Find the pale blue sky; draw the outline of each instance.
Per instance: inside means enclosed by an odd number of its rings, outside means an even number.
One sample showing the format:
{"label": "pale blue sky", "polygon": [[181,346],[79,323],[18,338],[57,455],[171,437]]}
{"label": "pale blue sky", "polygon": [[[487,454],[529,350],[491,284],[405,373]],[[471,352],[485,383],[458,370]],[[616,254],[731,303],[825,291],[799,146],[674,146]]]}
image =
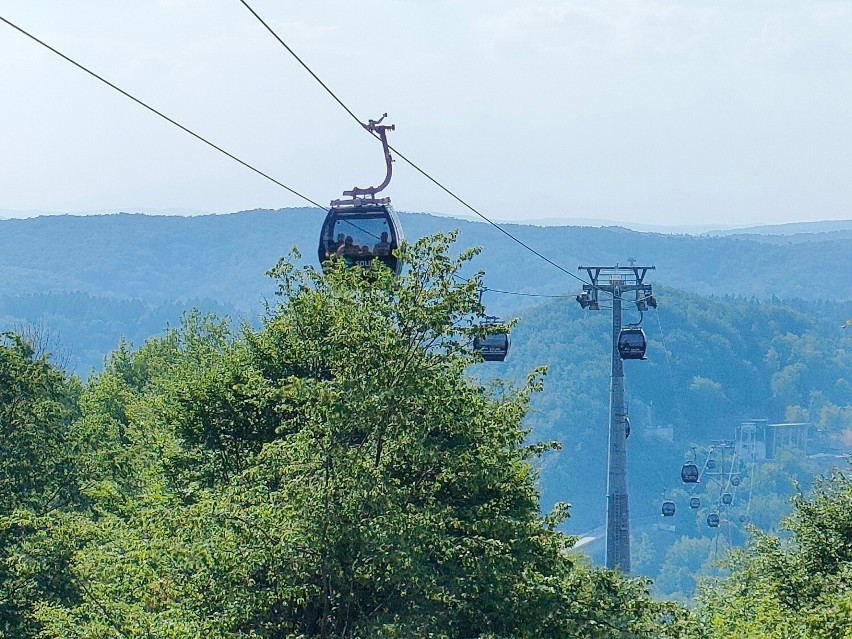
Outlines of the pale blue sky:
{"label": "pale blue sky", "polygon": [[[852,2],[557,0],[313,0],[309,2],[251,1],[254,7],[364,120],[387,111],[398,128],[392,144],[488,215],[498,219],[589,218],[664,225],[773,223],[826,219],[852,219]],[[375,184],[384,176],[380,150],[235,0],[3,0],[0,13],[234,153],[323,204],[351,186]],[[301,202],[134,105],[0,23],[0,209],[70,211],[146,208],[225,212],[258,207],[298,206]],[[389,193],[398,209],[463,214],[465,210],[399,160]]]}

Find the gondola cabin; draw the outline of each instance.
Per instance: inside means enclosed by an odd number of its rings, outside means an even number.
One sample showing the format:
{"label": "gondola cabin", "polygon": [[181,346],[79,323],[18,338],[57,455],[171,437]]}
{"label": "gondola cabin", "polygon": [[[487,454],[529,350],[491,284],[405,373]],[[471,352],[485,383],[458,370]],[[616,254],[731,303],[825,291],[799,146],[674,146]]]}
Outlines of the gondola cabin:
{"label": "gondola cabin", "polygon": [[733,497],[731,493],[727,492],[724,492],[721,497],[722,503],[726,505],[730,505],[733,501]]}
{"label": "gondola cabin", "polygon": [[715,513],[710,513],[707,517],[707,523],[708,527],[714,528],[718,528],[720,523],[720,518],[719,514]]}
{"label": "gondola cabin", "polygon": [[663,516],[668,517],[672,517],[675,513],[676,507],[674,501],[667,500],[662,503],[661,511]]}
{"label": "gondola cabin", "polygon": [[621,329],[618,340],[617,346],[621,360],[638,360],[647,359],[645,356],[647,344],[643,329],[637,326],[632,326]]}
{"label": "gondola cabin", "polygon": [[356,187],[342,193],[347,199],[333,199],[321,229],[318,251],[319,260],[323,267],[335,259],[342,259],[347,266],[371,267],[377,259],[399,276],[403,265],[393,253],[404,239],[401,224],[391,205],[389,198],[376,198],[377,194],[387,187],[391,180],[393,163],[387,138],[387,131],[395,129],[395,125],[381,125],[387,113],[378,120],[370,120],[363,127],[372,134],[378,136],[382,143],[386,169],[385,179],[377,186],[362,188]]}
{"label": "gondola cabin", "polygon": [[397,275],[401,272],[402,264],[394,253],[404,238],[402,228],[397,215],[389,203],[385,203],[381,200],[363,201],[356,199],[351,202],[335,202],[328,212],[322,227],[318,252],[320,263],[324,265],[335,258],[343,259],[348,266],[370,267],[374,260],[379,260]]}
{"label": "gondola cabin", "polygon": [[706,468],[709,470],[715,470],[716,466],[716,461],[713,459],[708,459],[706,463]]}
{"label": "gondola cabin", "polygon": [[739,486],[741,482],[741,481],[740,477],[736,476],[735,476],[731,478],[731,484],[735,487]]}
{"label": "gondola cabin", "polygon": [[694,497],[691,497],[689,503],[689,507],[692,509],[696,509],[700,508],[701,502],[700,498],[696,496],[692,496]]}
{"label": "gondola cabin", "polygon": [[498,327],[498,331],[482,337],[478,336],[474,338],[473,344],[473,348],[480,353],[484,361],[504,361],[508,353],[510,346],[510,340],[508,331],[499,319],[495,317],[488,317],[486,320],[486,326],[493,327]]}
{"label": "gondola cabin", "polygon": [[693,462],[687,462],[682,466],[681,473],[681,478],[684,483],[699,483],[699,470],[697,465]]}

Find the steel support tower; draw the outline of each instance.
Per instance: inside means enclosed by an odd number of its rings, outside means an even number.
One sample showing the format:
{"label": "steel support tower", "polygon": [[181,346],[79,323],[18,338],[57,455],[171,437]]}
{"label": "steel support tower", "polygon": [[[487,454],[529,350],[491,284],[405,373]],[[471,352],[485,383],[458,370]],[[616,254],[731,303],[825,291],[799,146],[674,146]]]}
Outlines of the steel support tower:
{"label": "steel support tower", "polygon": [[582,266],[578,268],[587,272],[590,283],[583,286],[583,292],[576,298],[583,309],[600,310],[600,292],[612,297],[612,334],[609,438],[607,478],[606,555],[606,567],[612,569],[618,568],[627,574],[631,570],[629,510],[627,472],[627,450],[626,445],[628,421],[624,398],[624,382],[623,361],[617,348],[622,326],[622,302],[629,296],[641,312],[650,307],[656,308],[656,301],[652,294],[651,285],[643,282],[648,270],[653,270],[655,266],[638,266],[616,267]]}

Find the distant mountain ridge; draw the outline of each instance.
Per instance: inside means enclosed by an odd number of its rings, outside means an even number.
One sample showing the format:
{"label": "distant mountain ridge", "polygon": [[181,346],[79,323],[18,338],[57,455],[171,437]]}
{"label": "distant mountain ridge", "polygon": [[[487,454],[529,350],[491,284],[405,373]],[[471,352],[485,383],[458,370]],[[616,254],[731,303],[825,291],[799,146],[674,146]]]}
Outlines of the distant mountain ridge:
{"label": "distant mountain ridge", "polygon": [[762,225],[721,229],[708,232],[706,235],[767,235],[790,236],[800,234],[806,234],[811,235],[844,231],[852,231],[852,220],[825,220],[827,221],[798,222],[768,225]]}
{"label": "distant mountain ridge", "polygon": [[[193,299],[209,299],[247,311],[255,310],[275,292],[265,272],[296,245],[305,263],[317,264],[316,245],[322,214],[315,209],[299,208],[189,217],[124,214],[100,216],[51,216],[0,221],[0,295],[76,291],[98,296],[139,299],[155,304]],[[459,247],[482,246],[482,252],[473,265],[484,270],[488,288],[530,295],[559,295],[572,297],[580,288],[578,265],[627,263],[630,257],[655,267],[651,280],[703,294],[789,299],[852,299],[852,238],[830,234],[773,236],[701,236],[643,233],[622,228],[554,227],[508,224],[501,227],[564,268],[564,273],[529,252],[494,227],[483,223],[426,214],[401,213],[408,240],[441,231],[460,230]],[[507,313],[531,305],[528,297],[487,292],[485,302],[494,312]],[[791,244],[790,238],[804,238],[808,241]]]}

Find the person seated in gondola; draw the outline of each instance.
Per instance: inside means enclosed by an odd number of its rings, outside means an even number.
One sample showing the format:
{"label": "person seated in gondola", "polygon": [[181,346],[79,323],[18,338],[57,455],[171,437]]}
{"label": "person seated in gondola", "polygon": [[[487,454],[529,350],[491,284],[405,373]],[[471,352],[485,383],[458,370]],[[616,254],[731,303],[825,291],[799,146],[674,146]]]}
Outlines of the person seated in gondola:
{"label": "person seated in gondola", "polygon": [[339,233],[336,241],[332,243],[330,248],[329,253],[335,253],[344,245],[345,241],[345,233]]}
{"label": "person seated in gondola", "polygon": [[375,244],[373,251],[374,255],[388,255],[391,249],[391,245],[388,239],[388,232],[385,231],[381,233],[381,237],[379,242]]}
{"label": "person seated in gondola", "polygon": [[369,246],[365,245],[362,245],[360,249],[360,255],[363,256],[368,256],[366,257],[372,256],[372,253]]}
{"label": "person seated in gondola", "polygon": [[337,248],[336,253],[342,256],[352,256],[360,254],[360,246],[354,244],[353,236],[346,236],[343,244]]}

